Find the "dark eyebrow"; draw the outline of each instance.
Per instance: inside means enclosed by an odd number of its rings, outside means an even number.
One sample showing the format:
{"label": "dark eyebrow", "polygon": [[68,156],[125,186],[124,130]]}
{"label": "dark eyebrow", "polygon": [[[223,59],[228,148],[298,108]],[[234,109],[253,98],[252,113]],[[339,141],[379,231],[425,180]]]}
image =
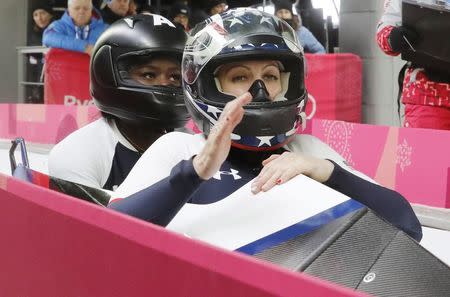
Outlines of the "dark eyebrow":
{"label": "dark eyebrow", "polygon": [[[135,71],[144,69],[144,70],[148,68],[148,69],[160,71],[161,69],[161,68],[150,64],[146,64],[144,65],[136,66],[131,69],[131,71]],[[172,67],[168,68],[168,71],[177,71],[181,72],[181,67],[177,66]]]}
{"label": "dark eyebrow", "polygon": [[181,73],[181,67],[172,67],[167,70],[171,71],[180,71]]}

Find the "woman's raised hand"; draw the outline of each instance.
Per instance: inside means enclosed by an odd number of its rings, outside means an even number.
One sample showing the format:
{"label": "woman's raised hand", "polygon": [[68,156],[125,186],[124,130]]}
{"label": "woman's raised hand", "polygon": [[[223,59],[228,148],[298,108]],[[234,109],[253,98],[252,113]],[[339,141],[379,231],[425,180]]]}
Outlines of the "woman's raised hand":
{"label": "woman's raised hand", "polygon": [[248,92],[227,103],[218,121],[209,134],[205,145],[201,152],[193,158],[193,166],[200,178],[206,180],[212,177],[220,168],[220,167],[227,157],[230,150],[231,140],[231,134],[235,127],[239,124],[243,117],[244,113],[243,106],[249,103],[252,99],[252,95]]}

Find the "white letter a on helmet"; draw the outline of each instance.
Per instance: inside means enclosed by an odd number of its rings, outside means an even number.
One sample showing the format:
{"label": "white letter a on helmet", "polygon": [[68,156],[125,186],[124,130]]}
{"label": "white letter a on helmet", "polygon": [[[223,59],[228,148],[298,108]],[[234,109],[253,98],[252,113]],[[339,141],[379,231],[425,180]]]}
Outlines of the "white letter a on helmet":
{"label": "white letter a on helmet", "polygon": [[174,24],[164,17],[159,15],[153,15],[154,21],[154,26],[161,26],[162,24],[166,24],[172,27],[176,28],[176,26]]}

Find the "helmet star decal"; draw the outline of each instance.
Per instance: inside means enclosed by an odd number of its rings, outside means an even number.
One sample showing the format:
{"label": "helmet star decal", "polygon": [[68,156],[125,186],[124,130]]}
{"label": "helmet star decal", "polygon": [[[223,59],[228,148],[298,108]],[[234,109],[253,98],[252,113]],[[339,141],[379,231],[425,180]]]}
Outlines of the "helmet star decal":
{"label": "helmet star decal", "polygon": [[241,24],[241,25],[245,24],[238,18],[234,18],[230,20],[228,20],[230,23],[230,25],[228,26],[232,27],[237,24]]}
{"label": "helmet star decal", "polygon": [[255,137],[260,140],[260,142],[258,146],[259,147],[264,146],[262,145],[266,145],[271,146],[271,140],[275,137],[271,136],[263,136],[259,137]]}
{"label": "helmet star decal", "polygon": [[273,19],[268,17],[263,16],[260,21],[260,24],[266,23],[270,25],[273,25],[271,21]]}
{"label": "helmet star decal", "polygon": [[211,115],[217,120],[222,112],[223,111],[215,107],[211,106],[207,106],[207,108],[206,112]]}

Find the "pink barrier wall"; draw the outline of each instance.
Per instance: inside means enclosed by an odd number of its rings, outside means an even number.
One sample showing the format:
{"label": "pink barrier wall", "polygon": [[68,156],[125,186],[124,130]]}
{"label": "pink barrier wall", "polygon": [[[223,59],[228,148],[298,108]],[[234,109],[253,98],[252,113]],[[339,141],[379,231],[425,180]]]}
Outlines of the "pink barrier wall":
{"label": "pink barrier wall", "polygon": [[[347,159],[350,165],[370,176],[383,185],[396,190],[403,194],[409,201],[433,206],[450,208],[450,150],[450,132],[439,130],[402,128],[361,124],[327,120],[314,119],[308,122],[308,133],[315,135],[327,143]],[[47,143],[51,144],[56,143],[73,131],[99,117],[98,109],[92,107],[53,105],[11,104],[0,104],[0,117],[3,121],[0,127],[0,138],[12,139],[18,136],[24,137],[27,142]],[[192,122],[189,127],[193,128]]]}
{"label": "pink barrier wall", "polygon": [[402,194],[411,202],[433,206],[450,208],[450,149],[450,131],[426,129],[416,129],[358,124],[325,120],[314,120],[309,123],[309,133],[321,139],[332,147],[346,159],[350,165],[371,177],[384,186],[394,189]]}
{"label": "pink barrier wall", "polygon": [[[326,54],[322,55],[306,54],[307,73],[306,84],[311,100],[317,102],[315,117],[325,119],[341,120],[353,122],[361,122],[362,63],[360,58],[353,54]],[[89,55],[58,49],[52,49],[46,54],[44,103],[51,104],[80,105],[92,104],[89,88]],[[307,106],[308,115],[312,109],[312,103]]]}
{"label": "pink barrier wall", "polygon": [[360,293],[354,292],[303,274],[293,273],[237,253],[227,252],[173,233],[148,223],[30,184],[0,175],[0,233],[3,239],[0,245],[0,296],[97,296],[111,296],[300,296],[365,296]]}
{"label": "pink barrier wall", "polygon": [[89,55],[76,52],[52,48],[46,55],[46,60],[44,70],[44,103],[49,104],[82,105],[84,106],[92,104],[89,88],[89,67],[90,59]]}
{"label": "pink barrier wall", "polygon": [[[351,122],[361,122],[362,82],[362,63],[360,58],[353,54],[327,54],[323,55],[311,54],[306,54],[305,56],[307,67],[306,87],[310,96],[310,101],[316,100],[316,111],[314,118],[348,121]],[[307,104],[307,114],[310,115],[312,108],[312,103]]]}
{"label": "pink barrier wall", "polygon": [[87,124],[100,116],[96,107],[92,106],[75,106],[53,105],[31,104],[0,104],[0,118],[2,122],[0,126],[0,138],[12,139],[19,136],[23,137],[28,142],[51,144],[57,143],[70,133]]}

